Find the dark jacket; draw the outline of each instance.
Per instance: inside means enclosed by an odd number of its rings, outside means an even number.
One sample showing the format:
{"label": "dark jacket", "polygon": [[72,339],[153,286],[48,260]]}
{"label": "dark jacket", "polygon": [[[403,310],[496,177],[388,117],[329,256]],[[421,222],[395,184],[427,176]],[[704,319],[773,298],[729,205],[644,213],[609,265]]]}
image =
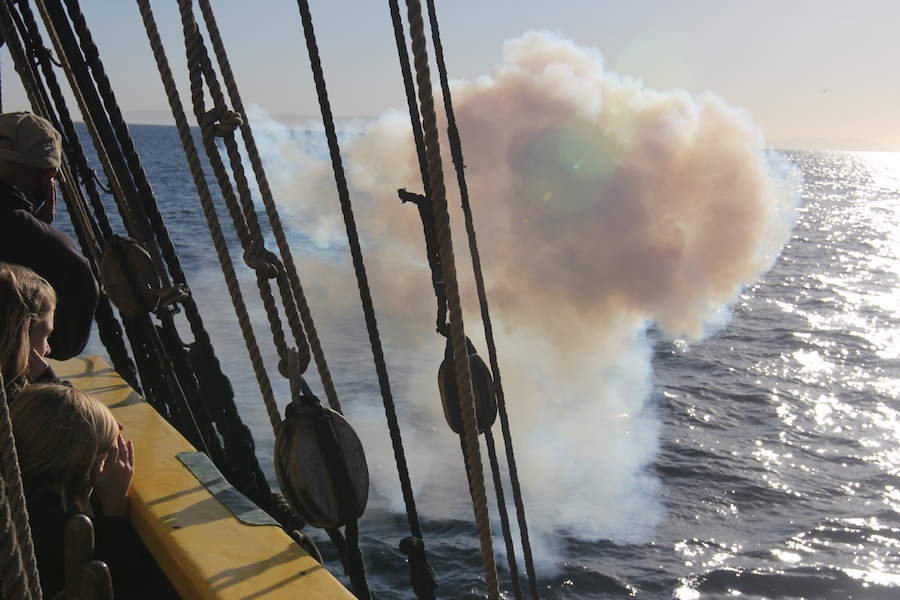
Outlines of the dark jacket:
{"label": "dark jacket", "polygon": [[[65,588],[64,550],[65,528],[70,517],[79,511],[64,508],[60,495],[54,490],[45,486],[36,486],[25,483],[24,489],[36,559],[44,597],[51,598]],[[137,554],[141,543],[126,517],[112,517],[97,513],[92,519],[95,541],[94,559],[103,561],[109,566],[115,587],[122,587],[120,580]]]}
{"label": "dark jacket", "polygon": [[[114,588],[114,597],[118,600],[176,600],[180,598],[132,527],[127,517],[115,517],[102,514],[102,507],[95,502],[93,508],[95,514],[92,519],[95,540],[94,559],[104,561],[109,568]],[[65,575],[64,544],[66,523],[78,511],[63,507],[61,498],[57,492],[46,486],[37,486],[24,482],[24,491],[43,597],[50,599],[65,588]]]}
{"label": "dark jacket", "polygon": [[32,213],[32,203],[15,187],[0,180],[0,261],[21,265],[30,268],[46,279],[56,291],[58,298],[53,332],[50,337],[51,357],[62,360],[75,356],[83,350],[88,340],[99,295],[99,287],[93,275],[89,262],[78,250],[73,239],[65,233],[35,217]]}

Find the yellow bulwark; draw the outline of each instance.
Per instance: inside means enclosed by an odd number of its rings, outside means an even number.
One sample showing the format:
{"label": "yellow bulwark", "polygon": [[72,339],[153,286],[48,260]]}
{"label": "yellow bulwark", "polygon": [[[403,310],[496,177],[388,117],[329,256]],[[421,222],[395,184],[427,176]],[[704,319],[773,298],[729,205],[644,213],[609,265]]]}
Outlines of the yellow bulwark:
{"label": "yellow bulwark", "polygon": [[129,514],[132,524],[182,597],[186,599],[257,599],[261,598],[350,599],[355,598],[336,578],[288,537],[281,528],[271,525],[248,525],[238,520],[192,473],[175,455],[182,452],[195,452],[194,448],[172,427],[103,360],[94,356],[83,356],[52,364],[57,375],[104,402],[124,426],[123,435],[134,442],[136,460]]}

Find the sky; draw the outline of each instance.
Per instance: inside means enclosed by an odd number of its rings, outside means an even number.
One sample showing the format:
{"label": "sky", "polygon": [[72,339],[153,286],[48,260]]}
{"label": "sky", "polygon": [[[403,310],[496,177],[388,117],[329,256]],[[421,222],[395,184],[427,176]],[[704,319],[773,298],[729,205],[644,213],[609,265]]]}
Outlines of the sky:
{"label": "sky", "polygon": [[[532,30],[548,30],[601,53],[607,70],[641,80],[647,87],[663,90],[679,88],[695,93],[714,91],[730,105],[748,109],[770,143],[797,140],[865,141],[871,149],[900,150],[900,41],[895,29],[900,20],[900,3],[893,0],[759,0],[748,2],[712,0],[631,0],[627,1],[571,0],[438,0],[436,7],[450,79],[473,80],[486,75],[501,61],[504,42]],[[319,115],[297,3],[287,0],[211,0],[244,103],[257,105],[272,115]],[[310,7],[333,112],[339,116],[376,116],[391,108],[406,108],[387,1],[310,0]],[[119,0],[83,0],[82,8],[123,111],[169,110],[135,3]],[[156,2],[153,9],[175,75],[184,79],[183,48],[176,2]],[[15,91],[8,52],[2,51],[3,110],[26,108],[23,93]]]}

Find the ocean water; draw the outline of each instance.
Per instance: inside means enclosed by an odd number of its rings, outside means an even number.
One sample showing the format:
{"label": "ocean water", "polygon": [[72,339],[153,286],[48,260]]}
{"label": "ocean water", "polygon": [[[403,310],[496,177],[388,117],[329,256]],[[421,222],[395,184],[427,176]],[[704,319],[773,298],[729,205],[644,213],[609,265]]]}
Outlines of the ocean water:
{"label": "ocean water", "polygon": [[[900,154],[785,152],[803,174],[803,196],[794,233],[777,262],[762,280],[745,289],[726,326],[703,341],[666,340],[652,330],[654,382],[651,403],[659,419],[659,448],[648,470],[657,480],[664,516],[640,541],[589,540],[575,528],[561,532],[555,569],[543,568],[538,580],[541,598],[807,598],[824,599],[900,597],[900,318]],[[173,127],[132,126],[132,134],[226,372],[234,383],[242,415],[256,435],[260,460],[275,485],[267,418],[246,371],[245,355],[216,281],[218,266],[176,134]],[[474,524],[466,519],[432,516],[420,505],[420,518],[442,598],[484,598],[483,575]],[[379,599],[411,598],[406,565],[396,545],[407,533],[405,515],[375,501],[361,521],[361,542],[372,592]],[[334,371],[352,388],[372,386],[359,372],[365,353],[347,343],[345,352],[329,358]],[[327,537],[313,532],[329,568],[342,578]],[[512,597],[504,560],[497,560],[504,597]],[[311,240],[296,239],[298,254],[316,251]],[[87,352],[105,353],[95,336]],[[346,324],[347,330],[363,328],[362,320]]]}

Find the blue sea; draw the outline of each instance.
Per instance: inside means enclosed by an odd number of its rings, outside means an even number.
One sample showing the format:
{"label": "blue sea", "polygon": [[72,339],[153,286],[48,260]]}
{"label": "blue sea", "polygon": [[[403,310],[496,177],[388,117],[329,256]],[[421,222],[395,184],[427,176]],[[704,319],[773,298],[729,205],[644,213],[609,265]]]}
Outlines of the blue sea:
{"label": "blue sea", "polygon": [[[598,540],[579,535],[578,528],[561,531],[555,566],[541,569],[537,583],[542,599],[636,598],[883,599],[900,597],[900,248],[900,154],[785,151],[784,156],[802,172],[803,192],[794,233],[770,272],[744,290],[725,326],[702,341],[668,340],[651,330],[653,383],[650,403],[659,421],[658,448],[648,470],[654,479],[663,516],[637,540]],[[228,299],[211,284],[218,265],[174,127],[133,125],[131,131],[225,370],[235,385],[241,413],[256,435],[261,463],[276,486],[271,463],[271,433],[239,338],[229,333]],[[473,521],[432,515],[423,504],[419,512],[429,554],[439,585],[438,598],[485,598],[483,573]],[[373,595],[381,600],[411,598],[406,563],[396,544],[408,534],[405,515],[376,500],[361,521],[361,543]],[[338,377],[354,373],[365,352],[339,354],[330,358]],[[333,573],[346,582],[327,537],[312,531]],[[503,597],[513,598],[504,560],[498,560]],[[381,406],[374,380],[348,384],[371,388],[374,413]],[[315,249],[307,240],[297,240],[298,255]],[[95,335],[86,352],[105,355]],[[346,327],[364,328],[361,320]]]}

